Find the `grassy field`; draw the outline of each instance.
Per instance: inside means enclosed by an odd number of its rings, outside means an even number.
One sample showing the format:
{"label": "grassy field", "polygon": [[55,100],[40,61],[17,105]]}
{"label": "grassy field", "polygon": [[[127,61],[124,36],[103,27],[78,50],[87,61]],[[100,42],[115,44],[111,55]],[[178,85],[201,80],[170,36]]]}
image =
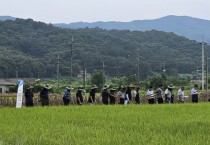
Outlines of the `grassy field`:
{"label": "grassy field", "polygon": [[175,144],[178,145],[206,145],[210,144],[210,104],[206,103],[201,103],[197,104],[184,104],[162,105],[133,105],[123,106],[117,105],[113,106],[95,105],[90,106],[88,105],[84,106],[52,107],[40,107],[16,109],[14,108],[0,108],[0,145],[13,144],[22,145],[20,144],[49,145],[59,144],[64,145],[70,144],[93,145],[105,144],[106,145],[120,145],[124,144],[137,145],[143,145],[147,144],[154,145],[160,145],[164,144],[171,145]]}

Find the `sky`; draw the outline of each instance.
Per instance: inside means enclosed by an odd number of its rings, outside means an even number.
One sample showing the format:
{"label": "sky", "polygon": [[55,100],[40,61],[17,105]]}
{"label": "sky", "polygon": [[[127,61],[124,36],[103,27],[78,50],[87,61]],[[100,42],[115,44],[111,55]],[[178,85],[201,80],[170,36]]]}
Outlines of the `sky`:
{"label": "sky", "polygon": [[163,17],[168,15],[185,16],[189,16],[203,19],[210,20],[210,0],[0,0],[0,16],[11,16],[25,19],[30,18],[36,21],[40,21],[48,23],[61,23],[84,22],[107,21],[115,21],[128,22],[134,20],[142,20],[155,19]]}

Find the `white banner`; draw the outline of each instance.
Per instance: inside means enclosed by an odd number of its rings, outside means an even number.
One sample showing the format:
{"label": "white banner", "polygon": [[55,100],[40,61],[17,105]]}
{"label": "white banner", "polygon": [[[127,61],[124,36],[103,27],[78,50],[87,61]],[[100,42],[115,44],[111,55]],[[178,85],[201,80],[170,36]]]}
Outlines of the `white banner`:
{"label": "white banner", "polygon": [[16,108],[21,108],[22,106],[23,90],[23,86],[24,82],[23,80],[18,80],[18,84],[17,97]]}

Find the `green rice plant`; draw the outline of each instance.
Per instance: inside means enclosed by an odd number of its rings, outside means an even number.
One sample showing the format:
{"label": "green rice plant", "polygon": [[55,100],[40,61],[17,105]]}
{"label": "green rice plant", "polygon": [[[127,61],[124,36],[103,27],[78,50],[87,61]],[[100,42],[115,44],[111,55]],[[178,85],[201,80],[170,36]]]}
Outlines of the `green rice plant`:
{"label": "green rice plant", "polygon": [[116,105],[96,105],[74,106],[69,106],[65,107],[61,106],[47,107],[38,107],[17,109],[13,108],[0,108],[0,144],[33,144],[35,145],[40,144],[46,145],[51,144],[70,144],[74,145],[77,144],[94,145],[103,144],[107,145],[112,144],[129,144],[133,145],[144,144],[155,145],[164,144],[193,145],[200,144],[205,145],[210,144],[210,140],[209,136],[210,132],[210,115],[209,117],[210,105],[207,103],[202,103],[198,104],[184,104],[162,105],[130,105],[126,106]]}

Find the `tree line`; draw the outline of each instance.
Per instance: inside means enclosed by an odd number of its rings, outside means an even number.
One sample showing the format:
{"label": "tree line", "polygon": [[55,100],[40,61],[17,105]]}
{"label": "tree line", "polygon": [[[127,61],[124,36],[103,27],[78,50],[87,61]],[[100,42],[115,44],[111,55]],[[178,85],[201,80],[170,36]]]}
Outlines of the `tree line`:
{"label": "tree line", "polygon": [[[5,21],[0,21],[0,77],[55,77],[56,74],[58,54],[60,57],[60,65],[59,76],[69,76],[70,68],[70,54],[71,42],[73,47],[73,57],[72,55],[73,73],[74,77],[82,70],[86,67],[87,72],[92,73],[96,70],[103,70],[107,75],[112,77],[117,76],[121,77],[126,76],[132,76],[139,73],[141,80],[154,73],[162,73],[164,68],[167,74],[191,73],[199,69],[201,65],[201,46],[195,41],[188,40],[187,38],[178,36],[172,33],[167,33],[154,30],[144,32],[125,30],[104,30],[99,28],[67,29],[57,28],[51,24],[47,24],[40,22],[36,22],[31,19],[24,20],[22,19],[17,19],[14,21],[9,20]],[[73,44],[71,41],[73,35]],[[140,69],[138,73],[138,65]]]}

